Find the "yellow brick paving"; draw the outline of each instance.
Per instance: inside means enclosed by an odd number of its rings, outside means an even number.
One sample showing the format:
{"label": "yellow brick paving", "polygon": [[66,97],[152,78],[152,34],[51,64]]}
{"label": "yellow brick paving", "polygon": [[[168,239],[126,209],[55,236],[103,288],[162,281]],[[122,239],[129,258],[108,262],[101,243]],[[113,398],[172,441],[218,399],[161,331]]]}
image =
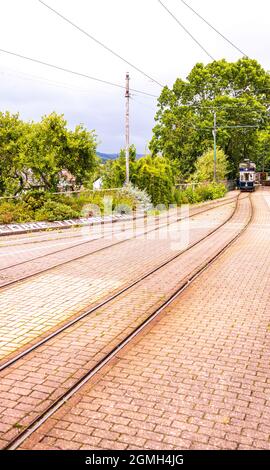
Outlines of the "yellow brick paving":
{"label": "yellow brick paving", "polygon": [[[93,366],[124,338],[156,308],[180,286],[183,281],[196,267],[218,251],[238,231],[248,218],[249,214],[249,203],[246,198],[240,204],[231,222],[207,239],[149,277],[109,304],[100,309],[71,327],[9,368],[2,372],[1,377],[0,404],[1,442],[3,446],[18,433],[18,425],[22,426],[26,425],[63,393],[80,377]],[[201,234],[207,227],[200,227]]]}
{"label": "yellow brick paving", "polygon": [[[124,285],[135,279],[175,253],[170,242],[166,240],[147,240],[139,238],[111,248],[104,253],[100,252],[84,258],[83,260],[73,261],[66,265],[61,266],[2,290],[0,296],[0,359],[6,356],[40,335],[98,301],[105,296],[114,292]],[[228,217],[232,210],[233,203],[213,211],[205,213],[191,220],[190,227],[190,242],[200,238],[201,234],[207,233],[223,220]]]}
{"label": "yellow brick paving", "polygon": [[26,449],[236,449],[270,449],[270,402],[269,398],[270,380],[269,364],[270,354],[269,340],[270,334],[269,286],[270,282],[270,211],[262,193],[258,192],[252,196],[255,206],[255,216],[249,229],[166,310],[160,319],[134,344],[120,353],[111,365],[95,381],[90,382],[65,405],[21,446]]}

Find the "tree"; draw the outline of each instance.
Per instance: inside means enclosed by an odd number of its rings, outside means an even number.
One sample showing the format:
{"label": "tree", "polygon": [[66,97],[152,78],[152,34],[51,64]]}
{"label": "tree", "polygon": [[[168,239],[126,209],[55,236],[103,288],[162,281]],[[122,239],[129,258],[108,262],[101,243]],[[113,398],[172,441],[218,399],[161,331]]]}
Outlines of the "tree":
{"label": "tree", "polygon": [[23,178],[22,173],[24,164],[22,150],[23,137],[27,129],[28,125],[21,121],[18,114],[13,115],[8,112],[4,113],[0,113],[0,194],[16,194],[23,185]]}
{"label": "tree", "polygon": [[[173,202],[173,194],[175,182],[175,176],[177,172],[173,163],[165,157],[159,156],[153,157],[149,155],[136,160],[136,148],[131,145],[130,152],[130,180],[132,184],[145,191],[150,195],[153,205],[162,204],[168,204]],[[105,188],[115,188],[122,187],[125,182],[126,161],[125,160],[125,151],[121,149],[119,156],[116,160],[108,162],[104,165],[102,173],[103,177],[103,184]]]}
{"label": "tree", "polygon": [[25,163],[32,173],[35,180],[39,182],[46,190],[56,190],[59,183],[61,171],[64,169],[70,172],[74,177],[77,185],[81,185],[87,177],[89,172],[93,171],[97,163],[96,152],[96,137],[93,131],[87,131],[82,125],[76,126],[75,131],[67,130],[67,123],[62,115],[53,113],[42,118],[41,122],[31,124],[28,131],[25,135],[24,147]]}
{"label": "tree", "polygon": [[[115,160],[110,160],[104,164],[101,170],[101,175],[103,179],[103,188],[119,188],[123,186],[126,180],[126,156],[125,149],[121,149],[118,158]],[[133,181],[136,170],[136,149],[134,145],[131,145],[129,149],[129,164],[130,180]]]}
{"label": "tree", "polygon": [[[207,181],[213,181],[214,177],[214,150],[210,149],[197,159],[195,166],[195,172],[192,179],[198,182]],[[229,172],[229,166],[226,155],[222,149],[217,149],[216,160],[216,172],[217,180],[221,181],[225,180],[227,175]]]}
{"label": "tree", "polygon": [[149,155],[138,160],[137,164],[136,173],[134,179],[134,184],[140,189],[144,189],[150,195],[153,205],[163,204],[167,205],[174,202],[173,194],[175,183],[175,172],[172,163],[164,157],[160,156],[153,157]]}
{"label": "tree", "polygon": [[[240,161],[245,158],[256,160],[260,159],[258,143],[260,131],[266,129],[270,122],[268,109],[270,104],[270,75],[254,60],[243,58],[234,63],[230,63],[224,60],[216,61],[206,65],[199,63],[195,65],[186,80],[177,79],[171,90],[165,86],[158,101],[159,108],[156,117],[156,125],[153,130],[153,137],[150,144],[150,149],[154,155],[160,153],[164,156],[177,162],[178,171],[187,178],[194,171],[197,158],[213,144],[212,132],[213,124],[213,111],[216,110],[218,130],[217,135],[218,144],[228,156],[231,169],[231,175],[235,175]],[[243,126],[258,126],[256,127],[241,127]]]}
{"label": "tree", "polygon": [[258,148],[257,152],[258,158],[254,160],[256,164],[259,171],[270,171],[270,126],[269,126],[264,130],[260,132],[259,131],[258,140]]}

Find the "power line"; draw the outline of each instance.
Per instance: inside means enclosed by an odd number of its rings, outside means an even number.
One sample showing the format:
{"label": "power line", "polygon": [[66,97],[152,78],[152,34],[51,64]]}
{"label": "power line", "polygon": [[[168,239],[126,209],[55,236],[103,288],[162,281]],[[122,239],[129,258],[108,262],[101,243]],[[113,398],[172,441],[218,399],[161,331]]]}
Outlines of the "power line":
{"label": "power line", "polygon": [[64,89],[75,90],[80,92],[89,93],[89,89],[83,88],[78,87],[70,85],[70,84],[57,81],[48,79],[44,77],[29,74],[29,73],[22,72],[11,69],[4,67],[6,68],[4,68],[0,70],[0,74],[4,77],[15,77],[21,80],[24,80],[38,82],[44,82],[49,85],[60,88]]}
{"label": "power line", "polygon": [[145,103],[141,101],[136,98],[134,98],[134,96],[136,97],[136,95],[132,96],[131,95],[131,100],[136,103],[148,108],[149,109],[153,110],[151,111],[157,112],[157,108],[155,108],[151,106],[147,103]]}
{"label": "power line", "polygon": [[179,0],[188,8],[205,23],[220,36],[226,41],[234,48],[244,56],[248,57],[248,55],[246,54],[231,41],[224,35],[219,31],[211,24],[204,18],[195,10],[188,4],[183,0]]}
{"label": "power line", "polygon": [[69,19],[41,0],[38,0],[39,2],[65,21],[71,25],[82,33],[102,47],[109,52],[130,66],[150,80],[155,83],[162,87],[164,86],[141,69],[134,65],[119,54],[100,41]]}
{"label": "power line", "polygon": [[259,113],[260,112],[262,113],[267,111],[267,109],[258,109],[258,107],[252,106],[250,106],[245,103],[241,104],[239,103],[234,106],[232,105],[221,105],[213,104],[212,106],[208,106],[203,104],[193,104],[181,105],[177,107],[180,108],[185,109],[192,108],[196,108],[202,110],[217,110],[228,109],[244,111],[255,111]]}
{"label": "power line", "polygon": [[[68,73],[85,78],[105,84],[116,87],[121,89],[125,89],[125,86],[112,82],[94,77],[88,75],[83,73],[74,71],[63,67],[48,63],[41,60],[22,55],[22,54],[17,53],[10,51],[2,49],[0,49],[0,52],[20,58],[26,60],[46,66],[52,68]],[[158,98],[158,96],[149,93],[134,89],[130,89],[133,91],[137,93],[156,98]]]}
{"label": "power line", "polygon": [[[258,128],[261,126],[257,124],[258,125],[242,125],[224,126],[217,126],[216,129],[226,129],[243,128]],[[198,130],[211,130],[214,128],[212,127],[203,127],[201,128],[196,129]]]}
{"label": "power line", "polygon": [[[190,32],[178,19],[161,1],[162,0],[158,0],[158,1],[162,6],[169,14],[178,24],[193,40],[206,54],[212,61],[215,61],[215,59],[204,47]],[[40,1],[42,0],[38,0]]]}

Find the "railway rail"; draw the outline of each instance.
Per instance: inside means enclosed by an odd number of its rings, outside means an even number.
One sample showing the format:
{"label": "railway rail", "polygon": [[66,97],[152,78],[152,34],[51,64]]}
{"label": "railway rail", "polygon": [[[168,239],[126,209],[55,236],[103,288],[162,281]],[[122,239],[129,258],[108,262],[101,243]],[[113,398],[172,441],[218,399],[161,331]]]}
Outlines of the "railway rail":
{"label": "railway rail", "polygon": [[[108,225],[112,225],[116,226],[120,223],[132,222],[135,219],[142,219],[145,217],[144,214],[138,217],[128,217],[125,219],[120,219],[111,221],[104,223],[102,222],[84,226],[71,226],[70,229],[63,229],[59,228],[55,229],[51,229],[47,231],[43,231],[29,232],[29,235],[23,234],[19,234],[13,233],[9,235],[1,235],[0,240],[0,248],[2,247],[26,245],[40,243],[45,243],[51,241],[63,240],[76,238],[80,238],[85,235],[82,235],[81,232],[82,228],[93,229],[97,226],[101,226],[105,230]],[[195,209],[216,203],[217,204],[231,200],[236,199],[237,195],[232,195],[228,194],[228,195],[220,199],[215,200],[211,201],[210,200],[199,204],[193,209]],[[238,191],[232,191],[236,193]]]}
{"label": "railway rail", "polygon": [[[82,241],[71,246],[63,248],[16,263],[0,268],[0,290],[4,288],[38,275],[60,266],[67,264],[73,261],[79,260],[91,255],[104,251],[110,248],[127,242],[136,237],[137,238],[144,236],[152,232],[157,231],[171,224],[181,221],[188,217],[179,217],[175,220],[166,222],[148,230],[144,230],[140,233],[131,234],[131,236],[122,240],[107,244],[106,245],[85,253],[77,255],[76,254],[72,256],[72,251],[76,250],[77,248],[91,245],[93,242],[101,240],[106,240],[106,234],[100,237],[95,238]],[[229,204],[236,201],[239,195],[225,201],[216,201],[211,205],[203,206],[202,210],[198,210],[188,216],[193,217]],[[28,274],[13,277],[13,273],[9,274],[8,271],[19,267],[24,267]],[[55,263],[52,259],[50,265],[50,257],[64,253],[66,254],[70,253],[71,257],[66,260],[59,260]],[[34,265],[31,273],[31,263],[48,259],[49,266],[44,266],[36,270]],[[113,233],[116,234],[122,232],[121,228]]]}
{"label": "railway rail", "polygon": [[[193,243],[183,250],[178,251],[177,253],[171,256],[157,266],[142,275],[138,276],[138,278],[124,286],[123,288],[119,289],[111,295],[106,297],[101,301],[87,309],[82,313],[55,330],[54,332],[46,336],[28,348],[17,354],[4,363],[0,361],[0,372],[4,370],[9,366],[13,364],[28,354],[57,336],[67,329],[92,313],[96,312],[99,309],[107,305],[112,301],[128,291],[139,283],[176,259],[184,253],[189,251],[218,230],[226,223],[229,222],[234,215],[237,208],[237,203],[233,211],[225,221],[220,224],[201,238]],[[239,193],[235,201],[238,201],[240,195]],[[200,214],[198,212],[192,216]],[[155,228],[150,231],[157,230],[157,228]],[[202,211],[201,213],[206,211]]]}
{"label": "railway rail", "polygon": [[[225,251],[229,248],[234,241],[244,232],[252,221],[253,213],[252,197],[248,196],[250,203],[250,213],[248,219],[240,229],[215,253],[210,258],[206,260],[186,277],[178,288],[156,308],[138,325],[100,360],[77,380],[72,386],[26,426],[21,432],[4,447],[6,449],[15,449],[37,429],[86,383],[116,356],[118,352],[122,349],[134,339],[156,318],[174,301],[181,293]],[[79,317],[60,328],[55,332],[21,353],[2,364],[1,369],[2,371],[15,365],[18,361],[47,343],[51,339],[55,338],[61,333],[69,328],[73,325],[103,306],[108,306],[110,302],[125,293],[129,290],[169,264],[204,241],[208,239],[227,225],[235,215],[239,204],[239,198],[238,196],[236,205],[232,214],[224,221],[203,237],[185,249],[176,254],[161,265],[145,274],[123,289],[93,308],[89,310]]]}

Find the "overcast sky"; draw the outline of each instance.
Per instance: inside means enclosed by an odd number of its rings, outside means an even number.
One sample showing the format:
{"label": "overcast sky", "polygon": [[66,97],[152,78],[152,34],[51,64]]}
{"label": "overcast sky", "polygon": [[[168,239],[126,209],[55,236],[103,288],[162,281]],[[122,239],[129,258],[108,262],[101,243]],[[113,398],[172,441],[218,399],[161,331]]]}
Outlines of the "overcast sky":
{"label": "overcast sky", "polygon": [[[197,61],[208,63],[210,59],[175,22],[156,0],[44,0],[50,5],[141,69],[159,82],[171,86],[177,77],[185,78]],[[83,78],[78,77],[0,53],[0,111],[19,112],[24,120],[39,120],[42,115],[55,111],[64,114],[71,128],[78,123],[83,123],[90,129],[95,129],[98,136],[100,151],[114,153],[124,146],[124,114],[125,108],[124,91]],[[0,48],[35,58],[96,77],[125,85],[125,72],[130,71],[132,88],[158,95],[162,91],[160,87],[109,53],[51,12],[36,0],[0,0],[1,11],[0,22]],[[270,33],[269,23],[270,9],[269,0],[228,0],[224,1],[210,0],[185,0],[195,9],[250,57],[258,60],[266,70],[270,69],[269,39]],[[225,58],[230,61],[236,61],[241,55],[200,20],[178,0],[162,0],[167,6],[216,59]],[[133,93],[131,104],[131,142],[135,144],[139,153],[143,153],[151,136],[154,120],[156,99]]]}

